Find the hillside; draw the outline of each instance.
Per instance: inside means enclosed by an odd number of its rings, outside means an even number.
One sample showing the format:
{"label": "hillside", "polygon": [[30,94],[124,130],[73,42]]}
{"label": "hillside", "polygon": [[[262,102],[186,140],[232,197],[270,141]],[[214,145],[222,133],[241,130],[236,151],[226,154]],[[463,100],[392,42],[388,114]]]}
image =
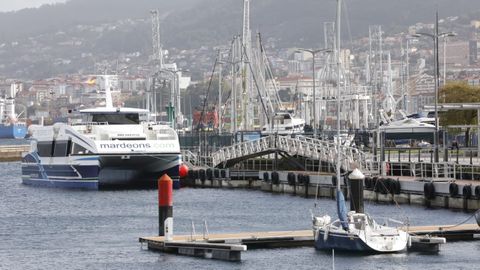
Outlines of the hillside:
{"label": "hillside", "polygon": [[[187,47],[198,46],[202,44],[213,44],[219,40],[227,40],[241,30],[241,14],[243,5],[241,0],[132,0],[71,0],[65,4],[60,4],[33,9],[27,9],[16,12],[0,13],[0,42],[24,38],[28,36],[65,30],[80,24],[92,25],[119,20],[144,18],[148,19],[148,11],[157,7],[163,15],[163,31],[167,42],[174,46]],[[344,27],[349,27],[353,37],[364,35],[368,30],[368,25],[377,24],[384,25],[385,29],[398,29],[417,22],[432,22],[434,17],[434,11],[437,5],[441,17],[462,15],[480,9],[480,1],[470,0],[457,0],[453,6],[451,0],[345,0]],[[286,43],[303,43],[320,42],[323,22],[334,20],[336,0],[251,0],[252,30],[259,30],[265,34],[282,40]]]}
{"label": "hillside", "polygon": [[[151,28],[149,11],[155,8],[161,11],[161,37],[164,48],[180,50],[185,49],[195,49],[228,44],[232,37],[241,32],[243,0],[71,0],[67,3],[46,6],[36,9],[26,9],[15,12],[0,13],[0,76],[31,77],[39,78],[56,74],[80,71],[92,67],[97,61],[127,59],[134,54],[139,62],[145,62],[151,53]],[[480,1],[472,0],[457,0],[453,6],[451,0],[345,0],[342,24],[344,41],[368,35],[368,25],[381,24],[385,31],[406,31],[407,27],[418,22],[433,23],[436,6],[441,17],[460,16],[460,20],[467,24],[470,18],[480,19]],[[251,27],[253,32],[260,31],[264,38],[271,38],[276,41],[276,47],[322,47],[323,37],[323,23],[335,19],[336,0],[251,0]]]}

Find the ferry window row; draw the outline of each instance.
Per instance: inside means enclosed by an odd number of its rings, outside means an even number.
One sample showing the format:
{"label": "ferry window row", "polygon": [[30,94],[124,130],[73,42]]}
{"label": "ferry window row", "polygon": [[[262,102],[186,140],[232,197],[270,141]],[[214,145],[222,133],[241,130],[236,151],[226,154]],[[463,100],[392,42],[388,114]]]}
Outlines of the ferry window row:
{"label": "ferry window row", "polygon": [[39,142],[37,145],[38,155],[42,157],[63,157],[71,155],[69,154],[75,155],[79,155],[88,153],[89,151],[80,145],[73,143],[69,140],[67,141],[61,141],[43,142]]}

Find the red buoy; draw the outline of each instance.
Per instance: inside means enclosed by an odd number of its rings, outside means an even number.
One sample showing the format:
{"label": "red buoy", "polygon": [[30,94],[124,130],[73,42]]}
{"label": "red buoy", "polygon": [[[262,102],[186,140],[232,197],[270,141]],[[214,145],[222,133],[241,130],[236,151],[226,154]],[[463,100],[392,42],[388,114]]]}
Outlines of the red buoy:
{"label": "red buoy", "polygon": [[173,182],[171,178],[165,173],[158,181],[158,189],[159,211],[159,235],[164,237],[165,233],[164,228],[165,220],[170,217],[173,217]]}
{"label": "red buoy", "polygon": [[180,178],[184,178],[187,177],[189,169],[187,168],[189,167],[184,164],[181,164],[179,167],[179,174]]}

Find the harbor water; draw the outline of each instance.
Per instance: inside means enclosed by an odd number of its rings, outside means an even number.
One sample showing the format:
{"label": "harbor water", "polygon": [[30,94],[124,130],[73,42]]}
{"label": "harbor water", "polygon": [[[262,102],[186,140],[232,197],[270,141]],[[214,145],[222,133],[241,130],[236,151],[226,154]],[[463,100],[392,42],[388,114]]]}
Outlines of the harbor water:
{"label": "harbor water", "polygon": [[[0,269],[276,269],[332,269],[332,257],[330,253],[317,251],[312,247],[250,250],[242,254],[242,262],[234,263],[152,252],[139,244],[138,238],[142,236],[154,236],[158,234],[157,190],[130,190],[88,191],[36,188],[21,184],[20,163],[0,163]],[[174,192],[174,234],[190,234],[193,220],[197,234],[202,234],[206,219],[209,233],[288,230],[302,230],[311,228],[310,213],[315,200],[287,195],[279,195],[250,190],[198,189],[185,188]],[[334,269],[478,269],[480,265],[480,241],[475,242],[451,242],[443,246],[438,254],[405,253],[362,256],[336,252]],[[463,221],[472,214],[441,209],[433,210],[418,206],[377,205],[366,201],[365,209],[380,222],[386,216],[404,221],[408,218],[411,225],[454,224]],[[321,198],[317,203],[316,211],[335,215],[335,201]]]}

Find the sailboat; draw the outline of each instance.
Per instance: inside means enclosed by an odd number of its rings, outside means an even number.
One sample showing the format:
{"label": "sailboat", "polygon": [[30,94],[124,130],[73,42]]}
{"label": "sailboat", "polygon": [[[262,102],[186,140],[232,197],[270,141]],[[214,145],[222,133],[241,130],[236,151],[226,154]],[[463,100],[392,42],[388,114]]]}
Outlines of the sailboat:
{"label": "sailboat", "polygon": [[[371,253],[386,253],[403,251],[406,249],[409,237],[408,233],[395,227],[391,227],[378,224],[372,217],[365,213],[353,211],[347,213],[344,196],[339,187],[340,180],[337,184],[336,196],[338,219],[332,222],[330,216],[313,217],[313,228],[315,239],[314,245],[317,250],[329,250],[333,249],[338,250]],[[363,174],[356,168],[349,176],[359,179],[363,179]]]}
{"label": "sailboat", "polygon": [[[355,191],[357,196],[350,196],[357,198],[357,206],[351,211],[347,213],[344,196],[340,188],[341,151],[341,144],[337,141],[336,180],[336,199],[338,219],[332,221],[331,217],[327,215],[319,217],[312,215],[314,239],[314,245],[317,250],[330,250],[334,249],[339,250],[357,252],[380,253],[396,252],[405,250],[410,236],[404,231],[397,228],[380,225],[376,222],[358,206],[358,202],[363,199],[363,182],[364,176],[357,168],[349,174],[349,178],[358,180],[355,183],[356,187]],[[337,34],[336,51],[338,73],[337,94],[340,97],[340,63],[339,59],[340,45],[340,20],[341,0],[337,0],[337,17],[336,30]],[[340,139],[340,117],[337,117],[337,135]],[[340,115],[340,98],[337,98],[337,115]],[[353,192],[352,184],[350,186]]]}

